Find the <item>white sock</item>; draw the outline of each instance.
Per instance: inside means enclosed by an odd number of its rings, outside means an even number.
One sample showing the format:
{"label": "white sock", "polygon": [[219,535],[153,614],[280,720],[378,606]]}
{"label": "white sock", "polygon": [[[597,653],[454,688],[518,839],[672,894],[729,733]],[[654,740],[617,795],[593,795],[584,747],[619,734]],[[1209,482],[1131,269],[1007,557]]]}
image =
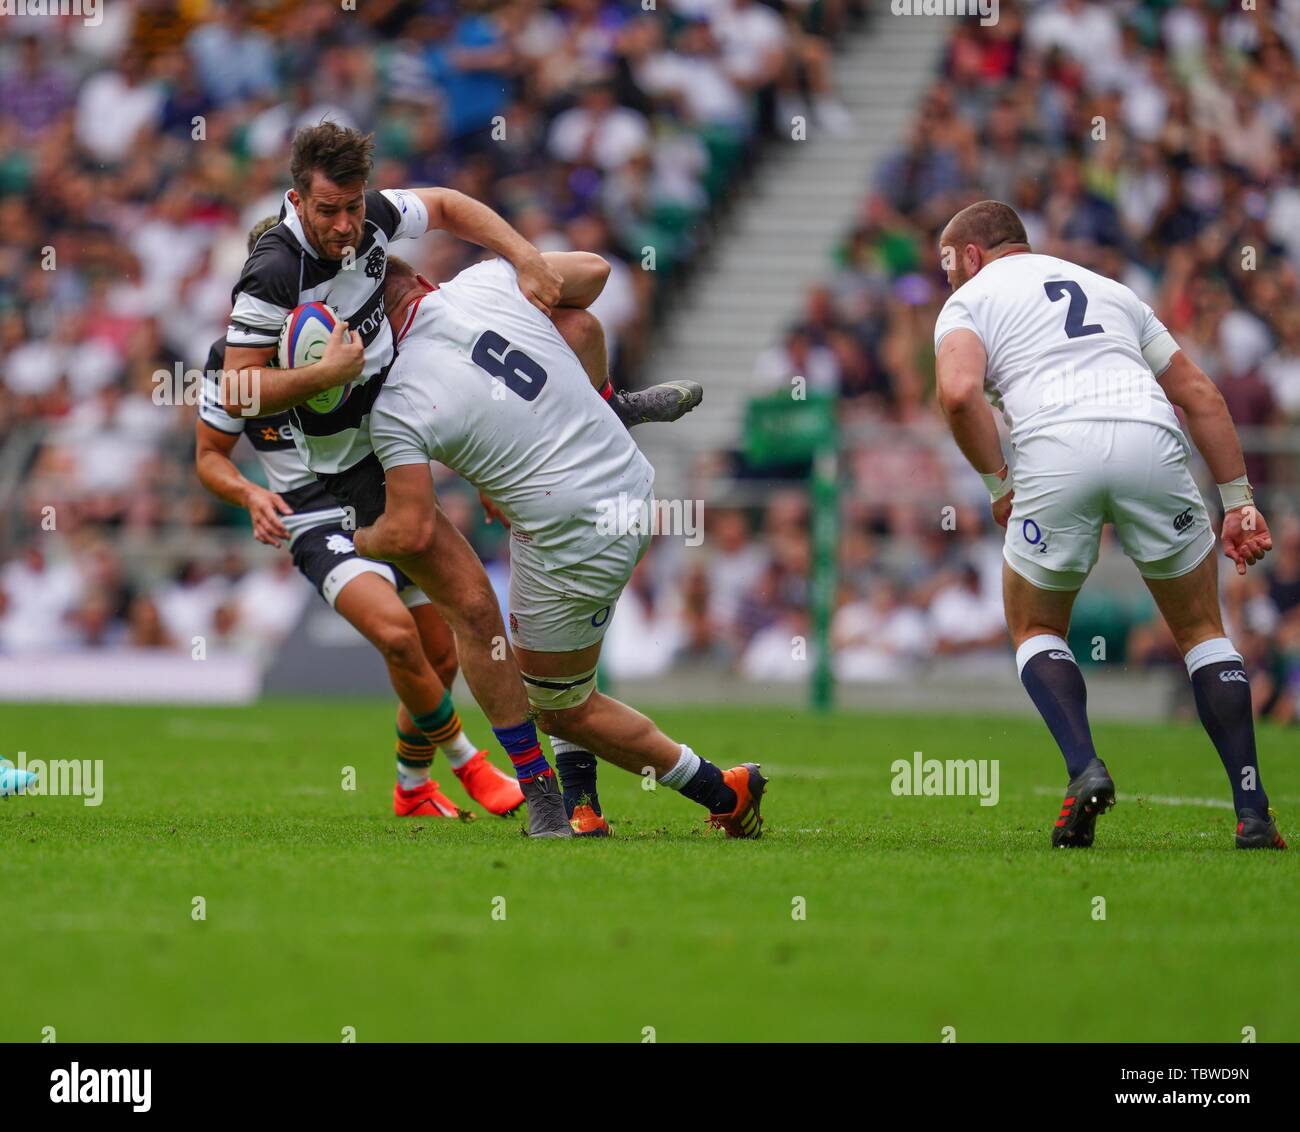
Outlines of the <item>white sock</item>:
{"label": "white sock", "polygon": [[1185,662],[1189,677],[1193,676],[1198,669],[1208,664],[1231,661],[1240,663],[1244,660],[1234,647],[1230,639],[1223,637],[1208,640],[1194,647],[1185,654]]}
{"label": "white sock", "polygon": [[585,749],[581,745],[555,737],[551,737],[551,746],[553,754],[557,756],[563,753],[585,752]]}
{"label": "white sock", "polygon": [[399,786],[405,790],[411,790],[423,785],[429,781],[430,771],[428,767],[418,768],[410,767],[397,760],[397,778]]}
{"label": "white sock", "polygon": [[699,769],[701,761],[691,748],[683,744],[681,748],[681,753],[677,762],[672,769],[659,778],[660,784],[676,790],[690,782]]}
{"label": "white sock", "polygon": [[1017,649],[1016,660],[1018,675],[1023,673],[1024,668],[1030,659],[1042,652],[1049,651],[1066,654],[1056,659],[1068,659],[1077,663],[1066,641],[1060,637],[1052,634],[1039,634],[1025,640]]}
{"label": "white sock", "polygon": [[447,743],[441,744],[440,748],[445,754],[453,769],[459,769],[469,762],[477,753],[477,749],[462,730],[456,737]]}

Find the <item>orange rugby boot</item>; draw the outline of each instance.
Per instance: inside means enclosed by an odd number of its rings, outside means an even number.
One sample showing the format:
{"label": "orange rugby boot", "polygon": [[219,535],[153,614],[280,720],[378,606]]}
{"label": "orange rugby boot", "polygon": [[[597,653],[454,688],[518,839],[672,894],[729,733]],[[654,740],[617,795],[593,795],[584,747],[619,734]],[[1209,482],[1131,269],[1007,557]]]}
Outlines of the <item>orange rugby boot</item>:
{"label": "orange rugby boot", "polygon": [[756,839],[761,836],[763,821],[760,811],[760,803],[767,785],[767,780],[760,772],[760,764],[747,763],[731,768],[723,772],[724,783],[736,793],[737,804],[731,813],[711,813],[707,820],[710,826],[724,830],[728,837],[735,838]]}
{"label": "orange rugby boot", "polygon": [[500,816],[508,816],[523,804],[524,798],[522,790],[514,777],[501,771],[488,760],[487,752],[480,750],[468,762],[454,771],[471,798],[491,813]]}

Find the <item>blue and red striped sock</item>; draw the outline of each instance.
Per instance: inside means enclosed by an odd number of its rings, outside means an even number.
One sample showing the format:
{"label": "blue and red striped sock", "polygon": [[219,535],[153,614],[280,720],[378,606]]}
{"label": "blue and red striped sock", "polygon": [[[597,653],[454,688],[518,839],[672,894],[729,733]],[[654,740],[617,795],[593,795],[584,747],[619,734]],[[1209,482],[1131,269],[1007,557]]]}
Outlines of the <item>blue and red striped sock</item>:
{"label": "blue and red striped sock", "polygon": [[517,779],[522,782],[529,781],[536,777],[552,775],[552,770],[540,746],[534,723],[529,719],[518,725],[493,729],[494,734],[512,761]]}

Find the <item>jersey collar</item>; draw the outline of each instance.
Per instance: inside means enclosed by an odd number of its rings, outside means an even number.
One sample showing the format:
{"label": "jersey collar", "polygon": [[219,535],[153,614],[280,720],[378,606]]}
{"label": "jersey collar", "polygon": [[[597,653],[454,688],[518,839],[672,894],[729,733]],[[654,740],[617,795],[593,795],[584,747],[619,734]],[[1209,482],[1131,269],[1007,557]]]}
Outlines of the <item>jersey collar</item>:
{"label": "jersey collar", "polygon": [[282,206],[283,214],[281,222],[290,230],[303,249],[315,259],[320,260],[320,256],[315,250],[302,228],[300,220],[286,190]]}

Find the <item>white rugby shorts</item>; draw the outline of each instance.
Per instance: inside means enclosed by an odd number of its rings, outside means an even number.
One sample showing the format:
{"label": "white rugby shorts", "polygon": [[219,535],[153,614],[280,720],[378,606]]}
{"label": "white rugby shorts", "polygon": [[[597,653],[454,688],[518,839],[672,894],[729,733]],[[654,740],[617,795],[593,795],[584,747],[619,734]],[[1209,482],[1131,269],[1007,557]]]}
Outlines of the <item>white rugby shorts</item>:
{"label": "white rugby shorts", "polygon": [[1004,542],[1004,558],[1011,568],[1040,589],[1071,591],[1079,589],[1098,559],[1102,525],[1112,523],[1123,549],[1145,579],[1170,579],[1190,572],[1214,550],[1215,538],[1204,502],[1189,469],[1187,443],[1180,433],[1146,421],[1099,420],[1062,423],[1032,434],[1017,444],[1013,504]]}

